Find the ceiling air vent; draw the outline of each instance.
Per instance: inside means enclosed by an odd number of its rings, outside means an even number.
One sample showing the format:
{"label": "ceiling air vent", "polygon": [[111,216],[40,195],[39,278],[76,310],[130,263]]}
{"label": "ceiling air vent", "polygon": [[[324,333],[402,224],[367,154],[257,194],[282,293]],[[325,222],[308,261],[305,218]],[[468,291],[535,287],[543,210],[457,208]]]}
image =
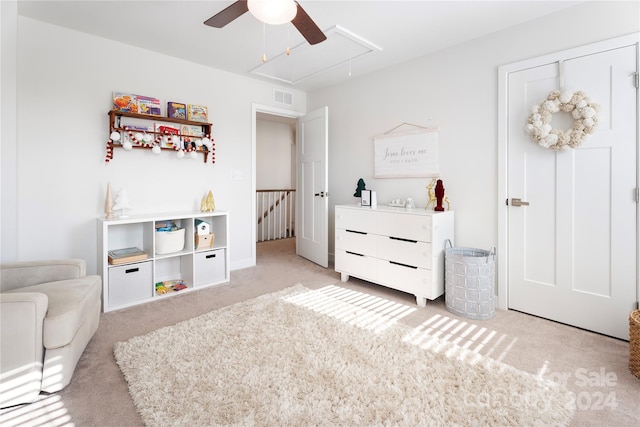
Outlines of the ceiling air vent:
{"label": "ceiling air vent", "polygon": [[274,89],[274,102],[285,105],[289,106],[293,106],[293,94],[288,92],[283,91],[278,89]]}

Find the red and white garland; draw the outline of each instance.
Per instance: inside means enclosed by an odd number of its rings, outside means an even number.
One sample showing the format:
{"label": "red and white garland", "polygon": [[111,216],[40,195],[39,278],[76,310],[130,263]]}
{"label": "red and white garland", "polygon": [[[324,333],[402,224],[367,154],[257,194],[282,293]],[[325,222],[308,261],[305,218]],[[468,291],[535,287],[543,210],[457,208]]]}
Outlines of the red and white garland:
{"label": "red and white garland", "polygon": [[[122,148],[129,151],[135,146],[146,148],[151,148],[154,154],[159,154],[161,151],[161,145],[169,146],[170,142],[176,152],[178,158],[184,158],[187,153],[189,158],[196,158],[198,151],[206,150],[210,155],[212,163],[215,163],[215,146],[213,138],[208,135],[189,143],[184,148],[182,138],[178,135],[171,135],[167,133],[163,135],[156,135],[155,140],[150,134],[139,132],[135,133],[129,129],[125,128],[128,138],[121,143]],[[122,139],[121,133],[117,131],[112,131],[106,145],[106,153],[105,162],[108,164],[113,158],[113,145]],[[203,145],[206,148],[202,149]]]}
{"label": "red and white garland", "polygon": [[[534,142],[545,148],[549,148],[556,151],[560,151],[579,146],[587,135],[594,133],[598,124],[598,114],[600,110],[600,105],[594,102],[582,91],[574,92],[562,92],[557,90],[551,92],[544,101],[533,107],[532,112],[528,118],[525,130]],[[560,111],[570,113],[575,120],[570,130],[554,129],[551,125],[552,115]]]}

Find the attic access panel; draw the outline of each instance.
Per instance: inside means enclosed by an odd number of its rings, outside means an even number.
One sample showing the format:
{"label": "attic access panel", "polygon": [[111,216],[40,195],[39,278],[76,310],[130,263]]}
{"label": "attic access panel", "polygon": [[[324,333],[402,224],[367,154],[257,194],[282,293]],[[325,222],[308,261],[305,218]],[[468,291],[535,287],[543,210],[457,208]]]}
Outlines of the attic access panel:
{"label": "attic access panel", "polygon": [[249,73],[291,84],[297,83],[303,80],[349,62],[357,58],[375,51],[383,50],[376,45],[339,26],[335,26],[324,32],[328,39],[320,43],[312,46],[305,42],[299,44],[290,49],[290,55],[283,53],[249,71]]}

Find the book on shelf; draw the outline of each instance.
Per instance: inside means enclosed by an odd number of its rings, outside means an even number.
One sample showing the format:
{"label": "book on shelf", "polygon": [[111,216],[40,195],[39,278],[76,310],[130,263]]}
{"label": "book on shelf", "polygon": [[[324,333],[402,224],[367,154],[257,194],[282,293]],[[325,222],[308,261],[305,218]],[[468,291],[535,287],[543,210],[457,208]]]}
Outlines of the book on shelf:
{"label": "book on shelf", "polygon": [[206,106],[191,104],[187,104],[187,116],[188,120],[192,121],[203,122],[207,122],[208,118],[208,109]]}
{"label": "book on shelf", "polygon": [[138,261],[144,260],[148,258],[148,254],[136,247],[125,248],[112,250],[108,251],[108,260],[110,265],[116,265]]}
{"label": "book on shelf", "polygon": [[186,125],[182,125],[180,131],[183,138],[185,142],[190,142],[195,139],[191,137],[195,137],[198,139],[204,136],[203,130],[201,126]]}
{"label": "book on shelf", "polygon": [[167,104],[167,115],[169,118],[182,119],[186,120],[187,118],[186,108],[186,104],[177,102],[169,101]]}
{"label": "book on shelf", "polygon": [[160,100],[156,98],[145,96],[138,95],[137,98],[138,108],[138,112],[141,114],[161,116],[161,109]]}

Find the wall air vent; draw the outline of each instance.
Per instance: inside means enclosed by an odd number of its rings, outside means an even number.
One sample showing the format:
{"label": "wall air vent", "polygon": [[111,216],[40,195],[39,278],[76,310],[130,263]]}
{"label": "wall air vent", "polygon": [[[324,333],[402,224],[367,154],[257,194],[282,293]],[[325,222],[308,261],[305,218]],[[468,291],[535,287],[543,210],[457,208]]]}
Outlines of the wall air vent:
{"label": "wall air vent", "polygon": [[274,89],[274,102],[277,103],[289,106],[293,106],[293,94],[288,92],[283,91],[278,89]]}

